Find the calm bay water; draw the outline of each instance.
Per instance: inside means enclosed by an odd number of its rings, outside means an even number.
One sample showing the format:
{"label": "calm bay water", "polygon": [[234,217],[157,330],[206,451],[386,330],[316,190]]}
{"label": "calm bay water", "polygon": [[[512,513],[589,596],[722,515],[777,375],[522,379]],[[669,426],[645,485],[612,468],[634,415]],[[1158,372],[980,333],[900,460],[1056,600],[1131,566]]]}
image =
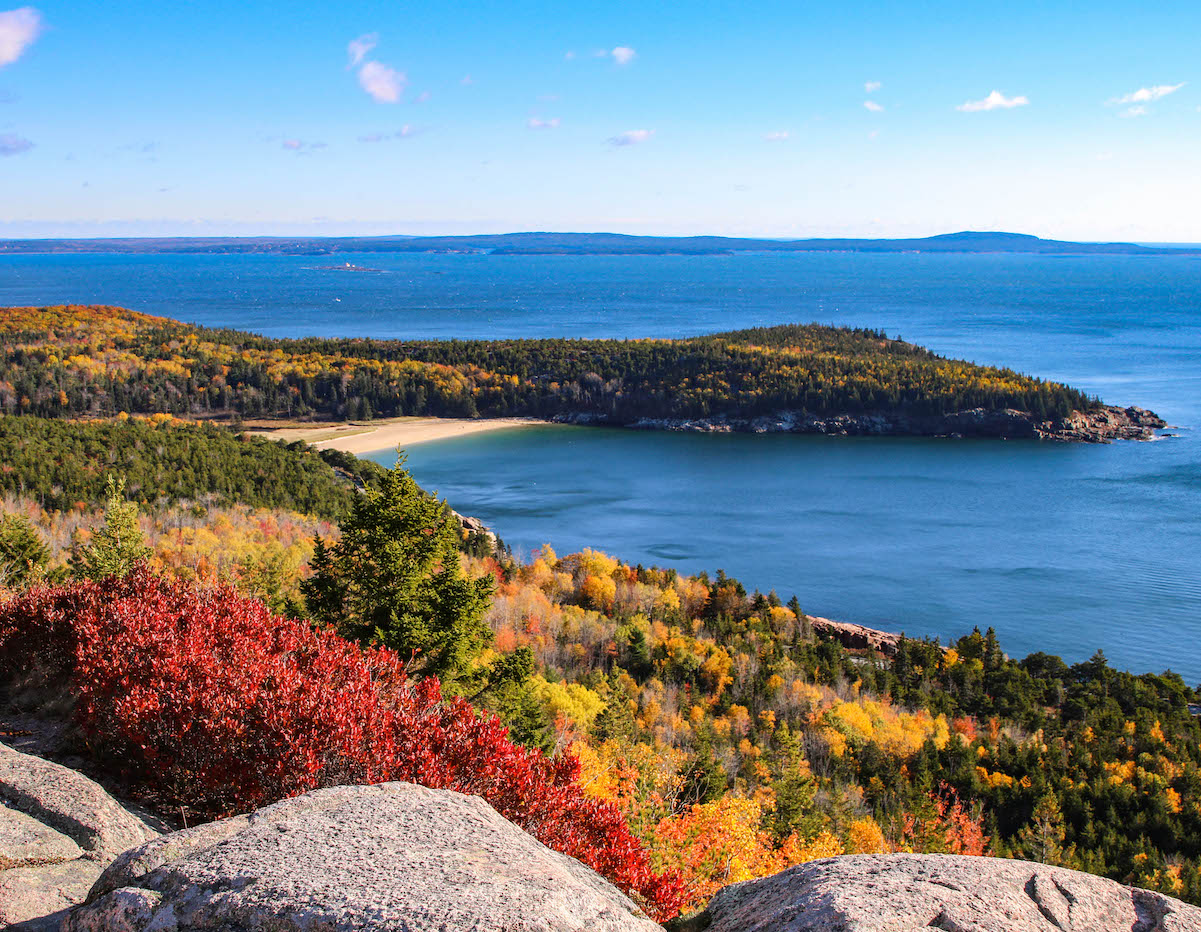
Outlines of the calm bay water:
{"label": "calm bay water", "polygon": [[813,254],[718,257],[534,257],[361,255],[338,257],[381,272],[331,271],[322,257],[196,256],[0,256],[0,304],[112,303],[187,320],[284,336],[313,334],[393,337],[672,336],[788,321],[812,321],[878,327],[942,353],[1067,381],[1112,402],[1148,406],[1181,428],[1174,439],[1098,447],[1009,442],[766,436],[708,436],[552,427],[522,429],[415,446],[408,460],[419,481],[491,524],[516,551],[549,542],[561,553],[589,545],[646,564],[674,565],[685,571],[724,569],[750,586],[798,597],[808,612],[946,638],[992,624],[1012,655],[1043,649],[1077,662],[1101,647],[1115,664],[1140,671],[1170,668],[1201,682],[1201,432],[1201,332],[1201,260],[1189,257],[1054,257]]}

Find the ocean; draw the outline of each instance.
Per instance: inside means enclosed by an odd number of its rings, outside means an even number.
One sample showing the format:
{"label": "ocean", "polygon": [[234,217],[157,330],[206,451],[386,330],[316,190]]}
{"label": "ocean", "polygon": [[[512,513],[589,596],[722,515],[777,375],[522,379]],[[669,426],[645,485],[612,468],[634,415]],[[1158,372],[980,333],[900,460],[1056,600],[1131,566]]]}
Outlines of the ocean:
{"label": "ocean", "polygon": [[[1201,259],[1192,257],[832,254],[710,256],[340,255],[336,257],[60,255],[0,256],[0,304],[109,303],[208,325],[242,328],[274,336],[337,335],[388,337],[672,337],[775,323],[812,321],[879,328],[948,355],[1068,382],[1113,403],[1151,408],[1175,426],[1157,442],[1083,446],[1034,442],[670,434],[569,427],[524,428],[414,446],[408,463],[420,482],[487,523],[518,553],[549,543],[561,554],[589,545],[633,562],[730,573],[749,588],[797,597],[809,613],[945,640],[992,625],[1011,656],[1042,650],[1076,663],[1101,648],[1114,665],[1140,672],[1173,669],[1193,685],[1201,681],[1201,381]],[[337,270],[345,261],[379,271]]]}

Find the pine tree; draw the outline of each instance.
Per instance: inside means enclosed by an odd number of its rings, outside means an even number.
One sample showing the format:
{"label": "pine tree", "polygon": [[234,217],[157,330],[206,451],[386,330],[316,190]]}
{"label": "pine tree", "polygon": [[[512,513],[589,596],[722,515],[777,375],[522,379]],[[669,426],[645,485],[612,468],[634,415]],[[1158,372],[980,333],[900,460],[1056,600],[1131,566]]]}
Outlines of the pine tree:
{"label": "pine tree", "polygon": [[125,576],[139,563],[151,555],[138,524],[138,506],[124,498],[125,479],[109,476],[106,487],[105,523],[87,545],[77,543],[71,561],[76,576],[97,581],[110,576]]}
{"label": "pine tree", "polygon": [[1039,798],[1035,805],[1030,822],[1019,831],[1017,837],[1017,847],[1025,858],[1051,865],[1065,865],[1064,843],[1066,834],[1064,820],[1058,800],[1053,793],[1049,792]]}
{"label": "pine tree", "polygon": [[464,675],[491,639],[492,632],[483,619],[494,587],[490,576],[468,579],[462,571],[457,550],[458,524],[443,502],[426,494],[409,474],[402,459],[384,475],[378,488],[369,489],[355,499],[339,540],[330,547],[323,543],[313,559],[313,576],[301,586],[307,608],[314,621],[335,627],[342,635],[365,643],[379,643],[411,657],[417,670],[451,681]]}
{"label": "pine tree", "polygon": [[33,525],[24,517],[9,514],[0,519],[0,588],[19,588],[42,577],[51,558],[51,551]]}

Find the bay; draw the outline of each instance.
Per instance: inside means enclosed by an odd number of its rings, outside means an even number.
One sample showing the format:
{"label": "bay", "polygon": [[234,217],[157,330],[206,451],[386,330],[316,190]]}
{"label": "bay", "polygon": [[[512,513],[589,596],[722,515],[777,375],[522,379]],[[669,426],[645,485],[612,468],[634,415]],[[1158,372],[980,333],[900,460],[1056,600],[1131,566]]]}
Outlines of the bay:
{"label": "bay", "polygon": [[[750,587],[797,595],[810,613],[947,639],[991,624],[1014,656],[1041,649],[1078,662],[1100,647],[1116,665],[1140,671],[1172,668],[1193,684],[1201,680],[1201,461],[1201,326],[1201,262],[1193,257],[807,254],[700,257],[353,255],[325,257],[229,256],[0,256],[0,304],[111,303],[213,326],[237,327],[276,336],[339,335],[390,337],[678,336],[795,320],[880,328],[943,353],[1069,382],[1112,403],[1143,405],[1179,426],[1176,437],[1151,443],[1073,446],[1023,442],[664,434],[560,427],[521,429],[414,446],[408,460],[419,481],[490,524],[519,552],[550,542],[560,553],[590,545],[634,562],[730,572]],[[354,272],[327,268],[346,261],[381,271]]]}

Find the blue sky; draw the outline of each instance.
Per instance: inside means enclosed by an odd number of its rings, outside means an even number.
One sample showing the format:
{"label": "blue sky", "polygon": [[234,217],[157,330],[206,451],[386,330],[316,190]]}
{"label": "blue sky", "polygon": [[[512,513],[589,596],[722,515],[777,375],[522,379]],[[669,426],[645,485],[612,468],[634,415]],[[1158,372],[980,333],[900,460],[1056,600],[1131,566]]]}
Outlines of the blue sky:
{"label": "blue sky", "polygon": [[1201,2],[874,2],[508,3],[224,2],[41,2],[18,8],[0,2],[0,236],[453,233],[522,230],[598,230],[660,234],[905,236],[969,229],[1003,229],[1066,238],[1201,242]]}

